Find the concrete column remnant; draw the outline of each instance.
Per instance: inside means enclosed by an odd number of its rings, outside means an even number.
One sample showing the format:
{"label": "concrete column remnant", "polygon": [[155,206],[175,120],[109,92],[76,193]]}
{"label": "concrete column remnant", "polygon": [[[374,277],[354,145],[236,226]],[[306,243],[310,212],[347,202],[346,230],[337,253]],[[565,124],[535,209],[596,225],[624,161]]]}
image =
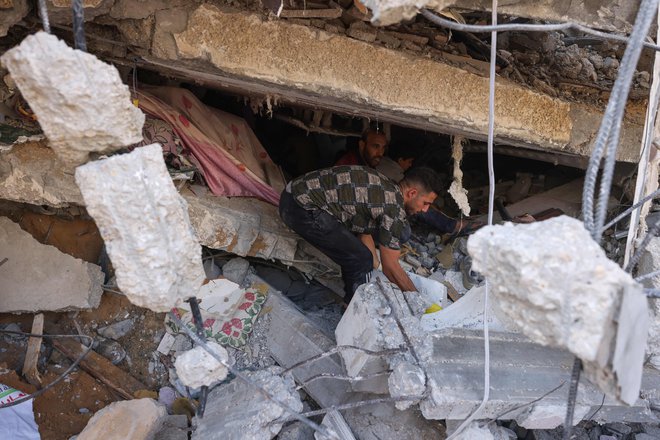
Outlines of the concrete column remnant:
{"label": "concrete column remnant", "polygon": [[638,399],[648,327],[648,304],[641,285],[609,258],[579,221],[565,215],[542,222],[523,225],[508,224],[486,227],[474,234],[468,241],[468,250],[473,259],[473,268],[487,276],[499,306],[525,334],[538,343],[566,348],[583,361],[587,377],[603,389],[629,405]]}
{"label": "concrete column remnant", "polygon": [[166,169],[160,145],[152,144],[128,153],[89,163],[77,168],[75,177],[84,199],[88,211],[97,224],[116,272],[118,286],[134,304],[160,312],[168,311],[180,300],[196,294],[204,278],[200,247],[190,224],[186,203],[178,194]]}
{"label": "concrete column remnant", "polygon": [[[176,357],[175,366],[177,375],[183,384],[194,389],[204,386],[211,386],[225,379],[228,373],[227,368],[209,353],[202,346],[198,346]],[[207,344],[212,349],[227,362],[229,361],[229,355],[226,349],[213,341],[208,341]]]}
{"label": "concrete column remnant", "polygon": [[132,104],[128,87],[123,84],[116,68],[101,61],[93,55],[71,48],[53,35],[41,31],[27,37],[21,44],[5,53],[0,59],[11,75],[36,116],[53,149],[61,160],[75,165],[86,162],[91,152],[108,153],[142,140],[142,127],[146,116]]}

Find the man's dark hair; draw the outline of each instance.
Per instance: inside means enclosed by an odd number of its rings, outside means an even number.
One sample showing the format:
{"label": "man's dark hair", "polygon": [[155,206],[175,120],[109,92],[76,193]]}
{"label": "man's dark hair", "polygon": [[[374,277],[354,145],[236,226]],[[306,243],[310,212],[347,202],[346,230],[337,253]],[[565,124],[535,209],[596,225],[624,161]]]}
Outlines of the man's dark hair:
{"label": "man's dark hair", "polygon": [[434,170],[428,167],[421,166],[419,167],[414,167],[405,172],[404,177],[400,183],[404,186],[416,186],[425,193],[434,192],[439,195],[442,191],[442,183],[440,178]]}
{"label": "man's dark hair", "polygon": [[370,124],[362,133],[361,140],[365,142],[367,142],[368,136],[370,133],[380,134],[384,135],[385,134],[383,128],[377,123],[374,123]]}

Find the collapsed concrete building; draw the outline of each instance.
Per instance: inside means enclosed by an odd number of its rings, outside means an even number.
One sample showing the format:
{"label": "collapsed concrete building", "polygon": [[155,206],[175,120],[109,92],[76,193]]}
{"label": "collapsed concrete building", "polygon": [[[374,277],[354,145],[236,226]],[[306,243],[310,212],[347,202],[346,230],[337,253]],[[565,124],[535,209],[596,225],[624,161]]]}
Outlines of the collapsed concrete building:
{"label": "collapsed concrete building", "polygon": [[[483,392],[482,276],[471,269],[473,255],[461,238],[450,243],[420,226],[401,266],[440,282],[429,287],[448,296],[442,312],[423,314],[426,308],[380,280],[362,287],[339,322],[322,323],[297,309],[287,294],[294,284],[257,267],[262,262],[301,272],[297,285],[324,288],[323,301],[343,294],[337,265],[282,224],[273,201],[287,179],[335,161],[336,153],[349,146],[371,122],[379,123],[390,140],[425,146],[424,163],[446,165],[456,139],[462,139],[464,185],[473,214],[486,214],[484,164],[488,126],[488,38],[478,34],[446,31],[417,14],[420,8],[431,8],[472,24],[484,21],[490,4],[460,0],[448,2],[349,1],[310,2],[82,1],[88,54],[71,50],[70,64],[57,65],[75,79],[39,76],[11,49],[25,40],[37,60],[42,50],[57,58],[65,41],[73,48],[76,35],[69,2],[45,1],[53,35],[30,37],[44,25],[34,3],[16,0],[0,8],[0,43],[5,69],[0,91],[7,129],[0,132],[0,197],[5,218],[0,239],[10,250],[5,267],[14,276],[1,294],[1,313],[96,309],[101,291],[120,290],[133,304],[162,313],[174,307],[182,321],[194,328],[194,306],[181,301],[197,295],[204,321],[225,322],[220,331],[211,322],[205,334],[229,350],[216,381],[192,384],[160,357],[188,353],[183,330],[170,320],[143,367],[151,375],[161,367],[178,395],[206,400],[207,415],[194,418],[192,438],[273,438],[312,438],[313,432],[261,395],[228,409],[226,400],[248,394],[246,383],[231,377],[204,397],[203,387],[224,381],[233,356],[242,359],[241,347],[259,351],[282,368],[250,374],[297,411],[310,413],[309,401],[327,412],[322,425],[348,438],[437,438],[450,433],[479,406]],[[494,142],[502,177],[496,187],[502,219],[530,214],[538,221],[561,214],[580,218],[584,174],[626,45],[569,31],[540,33],[504,32],[498,41]],[[492,397],[479,418],[504,421],[519,438],[538,438],[564,423],[572,357],[565,347],[545,347],[512,325],[513,318],[495,305],[491,315]],[[653,303],[648,344],[635,352],[649,360],[627,405],[602,392],[593,376],[580,381],[574,420],[604,424],[616,422],[645,423],[634,435],[651,435],[658,422],[657,322]],[[652,49],[642,51],[621,128],[611,212],[633,202],[654,69]],[[595,9],[549,1],[540,6],[512,4],[498,10],[510,22],[570,21],[612,32],[630,32],[637,12],[637,2],[607,1]],[[84,219],[105,249],[104,282],[96,258],[74,255],[23,285],[19,279],[30,259],[52,260],[67,246],[50,241],[54,225],[42,232],[26,218]],[[192,154],[170,149],[163,164],[153,143],[172,140],[145,136],[142,145],[127,153],[126,147],[139,142],[144,113],[149,124],[162,120]],[[152,408],[147,408],[151,421],[139,438],[156,438],[165,429],[185,439],[187,426],[169,426],[162,407]],[[101,79],[107,96],[88,93],[70,101],[42,99],[61,86],[84,87]],[[131,371],[131,357],[111,343],[129,335],[104,337],[96,351]],[[620,262],[626,257],[625,228],[614,229],[602,242],[608,256]],[[140,389],[162,388],[128,381],[111,388],[127,399]],[[639,267],[638,276],[659,269],[652,244]],[[643,172],[652,193],[657,187],[657,160]],[[222,159],[189,145],[222,145]],[[97,412],[86,431],[93,429],[119,406]],[[114,71],[110,77],[90,75],[101,61]],[[47,283],[61,268],[68,275],[59,286]],[[449,195],[442,208],[461,214]],[[220,163],[230,169],[219,179],[212,171]],[[31,292],[42,283],[47,302]],[[32,124],[11,124],[27,114]],[[303,389],[308,399],[303,405],[296,389]],[[218,279],[216,263],[227,260]],[[59,247],[41,249],[34,240]],[[610,426],[602,429],[604,435],[618,432]],[[161,400],[172,415],[172,401]],[[657,277],[645,282],[657,288]]]}

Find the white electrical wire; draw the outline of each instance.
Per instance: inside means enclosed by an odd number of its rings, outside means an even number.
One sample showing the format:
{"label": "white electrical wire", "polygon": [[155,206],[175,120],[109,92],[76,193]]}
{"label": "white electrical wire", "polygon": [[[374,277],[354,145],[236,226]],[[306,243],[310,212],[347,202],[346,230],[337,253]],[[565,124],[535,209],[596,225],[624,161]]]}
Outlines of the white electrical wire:
{"label": "white electrical wire", "polygon": [[[494,140],[495,96],[495,76],[497,45],[497,31],[495,27],[491,34],[490,68],[489,77],[489,107],[487,157],[488,163],[489,185],[488,225],[492,226],[493,222],[495,183],[495,178],[493,158]],[[483,321],[484,343],[484,390],[482,402],[479,406],[446,440],[454,439],[481,413],[489,399],[490,387],[490,354],[488,321],[489,293],[489,282],[486,277],[485,284]],[[497,0],[492,0],[492,25],[497,26]]]}

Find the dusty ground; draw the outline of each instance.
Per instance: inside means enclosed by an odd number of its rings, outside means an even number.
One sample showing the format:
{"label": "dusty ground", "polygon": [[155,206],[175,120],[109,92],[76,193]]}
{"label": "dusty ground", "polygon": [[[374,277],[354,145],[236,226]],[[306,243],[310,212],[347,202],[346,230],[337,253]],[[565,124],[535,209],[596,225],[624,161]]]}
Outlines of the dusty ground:
{"label": "dusty ground", "polygon": [[[150,372],[151,353],[155,350],[164,332],[163,315],[133,306],[121,295],[105,293],[99,309],[77,313],[47,313],[45,317],[46,334],[58,327],[66,334],[76,334],[75,320],[84,334],[96,336],[94,329],[131,317],[135,320],[135,327],[140,330],[131,332],[118,341],[127,353],[126,359],[117,365],[143,383],[148,389],[157,391],[159,387],[167,382],[166,370]],[[54,387],[35,399],[35,416],[43,440],[65,440],[81,431],[95,412],[112,402],[121,399],[115,393],[84,371],[77,370]],[[33,392],[36,388],[23,381],[19,376],[24,358],[26,340],[2,335],[0,339],[0,382],[26,392]],[[40,362],[43,384],[50,383],[71,364],[69,360],[45,343],[42,348]],[[22,331],[29,332],[33,315],[27,314],[20,315],[2,314],[0,318],[0,326],[14,323],[19,325]]]}

